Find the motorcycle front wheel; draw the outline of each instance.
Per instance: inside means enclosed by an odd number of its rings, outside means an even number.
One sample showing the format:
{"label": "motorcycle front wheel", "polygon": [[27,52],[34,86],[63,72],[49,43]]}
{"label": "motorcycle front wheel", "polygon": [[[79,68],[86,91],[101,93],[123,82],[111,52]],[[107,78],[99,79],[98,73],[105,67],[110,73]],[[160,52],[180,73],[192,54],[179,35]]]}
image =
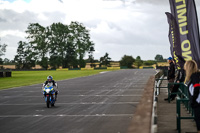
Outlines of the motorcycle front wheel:
{"label": "motorcycle front wheel", "polygon": [[47,96],[47,102],[46,100],[47,108],[49,108],[50,102],[50,98],[51,97]]}

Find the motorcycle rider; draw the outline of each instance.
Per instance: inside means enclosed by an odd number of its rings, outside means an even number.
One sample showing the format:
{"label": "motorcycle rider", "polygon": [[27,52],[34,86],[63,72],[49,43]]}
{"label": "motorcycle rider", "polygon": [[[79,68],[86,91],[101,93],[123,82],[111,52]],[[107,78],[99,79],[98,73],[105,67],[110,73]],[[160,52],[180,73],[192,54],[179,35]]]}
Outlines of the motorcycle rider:
{"label": "motorcycle rider", "polygon": [[55,86],[57,89],[57,83],[54,81],[52,76],[50,75],[46,78],[48,79],[44,82],[43,87],[44,87],[48,84],[53,84],[54,88],[52,89],[54,89],[55,93],[55,102],[57,97],[58,92],[59,91],[55,89]]}

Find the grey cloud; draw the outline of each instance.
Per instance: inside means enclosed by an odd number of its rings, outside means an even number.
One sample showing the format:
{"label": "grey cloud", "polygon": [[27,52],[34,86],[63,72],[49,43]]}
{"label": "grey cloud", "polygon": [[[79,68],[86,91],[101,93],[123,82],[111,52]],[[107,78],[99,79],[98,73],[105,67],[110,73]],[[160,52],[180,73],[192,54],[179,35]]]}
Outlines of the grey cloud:
{"label": "grey cloud", "polygon": [[15,55],[17,54],[18,42],[21,41],[26,41],[25,38],[23,38],[11,35],[6,35],[8,36],[5,36],[1,38],[1,42],[4,44],[7,44],[8,45],[6,49],[5,58],[7,58],[13,60]]}
{"label": "grey cloud", "polygon": [[57,0],[62,3],[64,2],[61,0]]}
{"label": "grey cloud", "polygon": [[44,15],[47,16],[48,16],[48,20],[46,20],[40,21],[40,24],[44,26],[48,26],[52,24],[52,23],[63,22],[64,18],[65,20],[66,14],[59,12],[45,12]]}
{"label": "grey cloud", "polygon": [[36,19],[37,15],[33,13],[27,11],[22,13],[18,13],[12,10],[0,10],[0,18],[6,21],[1,22],[1,26],[0,28],[1,32],[3,30],[25,30],[27,27],[29,23],[36,21]]}
{"label": "grey cloud", "polygon": [[[168,29],[168,25],[166,17],[163,11],[162,16],[158,14],[159,17],[156,16],[158,15],[150,15],[149,17],[144,20],[146,20],[145,22],[142,18],[140,21],[136,22],[135,22],[134,18],[130,18],[130,20],[122,21],[120,23],[108,22],[107,23],[110,29],[110,31],[114,30],[116,32],[110,34],[94,33],[93,37],[94,37],[95,40],[99,40],[103,43],[109,43],[123,45],[131,45],[129,44],[136,45],[144,45],[148,44],[161,45],[165,45],[168,40],[167,39]],[[165,43],[160,43],[164,41],[162,40],[165,40]]]}
{"label": "grey cloud", "polygon": [[[31,23],[38,23],[42,25],[43,26],[48,26],[55,22],[62,22],[62,21],[65,16],[63,13],[57,12],[47,13],[49,12],[44,13],[45,16],[49,16],[47,18],[47,20],[42,20],[38,19],[38,14],[26,11],[22,13],[19,13],[12,10],[0,10],[0,25],[1,23],[0,30],[1,32],[9,30],[15,30],[23,32],[26,30],[30,22]],[[12,53],[17,51],[14,50],[17,50],[19,40],[20,41],[28,41],[24,38],[26,37],[22,38],[17,36],[11,35],[7,35],[2,37],[1,36],[2,43],[4,43],[8,45],[7,49],[13,50],[15,51],[11,52],[7,51],[5,57],[6,58],[13,59],[15,54],[17,53]]]}
{"label": "grey cloud", "polygon": [[57,12],[53,12],[49,13],[49,12],[44,13],[45,16],[49,16],[47,18],[47,20],[39,20],[38,18],[38,14],[27,11],[23,12],[24,13],[19,13],[12,10],[0,10],[0,21],[1,25],[0,29],[1,31],[6,30],[16,30],[25,31],[30,23],[38,23],[44,26],[48,26],[52,24],[54,22],[62,22],[65,15],[64,13]]}
{"label": "grey cloud", "polygon": [[21,41],[26,41],[26,39],[24,38],[19,37],[12,35],[7,35],[1,38],[3,44],[4,43],[8,45],[8,47],[16,47],[17,49],[18,45],[18,42]]}
{"label": "grey cloud", "polygon": [[107,22],[109,27],[111,28],[109,29],[116,29],[118,31],[122,31],[122,30],[121,26],[115,23],[111,22],[109,22],[111,23]]}
{"label": "grey cloud", "polygon": [[99,23],[103,20],[99,19],[94,19],[87,21],[83,22],[84,25],[89,28],[96,28],[98,23]]}
{"label": "grey cloud", "polygon": [[165,5],[169,4],[169,0],[136,0],[136,3],[149,3],[155,5]]}
{"label": "grey cloud", "polygon": [[[98,33],[96,32],[92,33],[92,38],[95,43],[96,49],[102,53],[95,53],[95,57],[101,56],[105,52],[109,52],[112,56],[116,60],[123,56],[123,54],[130,54],[136,53],[134,56],[139,55],[147,59],[154,58],[156,54],[163,53],[166,57],[170,55],[169,48],[168,32],[169,28],[166,17],[165,12],[170,10],[169,4],[166,0],[164,3],[157,1],[158,3],[155,1],[152,3],[146,0],[147,1],[141,0],[136,1],[131,3],[127,3],[127,9],[130,10],[130,14],[129,18],[124,20],[120,20],[120,22],[116,22],[107,20],[106,22],[109,28],[112,33]],[[99,23],[104,20],[97,21],[92,21],[87,23],[87,25],[91,25],[95,29]],[[102,48],[99,47],[102,45],[107,47],[110,46],[111,51],[106,51]],[[135,17],[134,13],[140,13],[140,17]],[[115,50],[111,47],[119,47]],[[120,7],[122,10],[125,9],[124,7]],[[112,51],[117,51],[117,54]],[[141,50],[143,46],[145,49]],[[136,6],[133,4],[139,4]]]}
{"label": "grey cloud", "polygon": [[4,22],[8,22],[6,21],[8,20],[0,18],[0,23]]}

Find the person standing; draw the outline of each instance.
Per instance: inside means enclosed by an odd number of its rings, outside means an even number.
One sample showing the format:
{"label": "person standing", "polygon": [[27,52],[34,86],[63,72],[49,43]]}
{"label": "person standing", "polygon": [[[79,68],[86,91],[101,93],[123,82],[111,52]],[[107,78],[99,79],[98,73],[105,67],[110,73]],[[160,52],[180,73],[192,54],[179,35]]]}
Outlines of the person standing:
{"label": "person standing", "polygon": [[[177,70],[177,77],[176,75],[175,83],[180,83],[184,82],[185,78],[185,73],[184,69],[181,69]],[[177,85],[174,85],[171,91],[171,93],[175,93],[178,92],[178,88],[181,86],[179,84],[175,84]],[[170,101],[174,100],[176,96],[176,94],[171,94],[170,97]]]}
{"label": "person standing", "polygon": [[168,77],[167,77],[169,82],[174,82],[175,78],[175,63],[174,65],[172,57],[169,57],[168,60],[169,65],[168,70]]}
{"label": "person standing", "polygon": [[[174,65],[172,57],[169,57],[168,60],[169,65],[168,70],[168,76],[167,74],[168,83],[174,83],[175,77],[175,63]],[[169,91],[172,91],[173,85],[171,85],[169,89],[171,90]],[[168,98],[163,99],[166,100],[168,100]]]}
{"label": "person standing", "polygon": [[198,69],[198,67],[195,61],[193,60],[190,60],[186,61],[186,62],[184,66],[185,72],[186,72],[185,83],[188,88],[189,94],[190,105],[194,112],[194,117],[196,124],[198,132],[199,133],[200,133],[200,73]]}

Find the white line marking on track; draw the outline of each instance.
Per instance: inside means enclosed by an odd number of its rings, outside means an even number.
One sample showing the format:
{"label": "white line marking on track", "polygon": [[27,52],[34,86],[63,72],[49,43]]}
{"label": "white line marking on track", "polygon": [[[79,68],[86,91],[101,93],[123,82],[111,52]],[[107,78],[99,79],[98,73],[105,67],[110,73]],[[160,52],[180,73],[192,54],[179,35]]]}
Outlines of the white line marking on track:
{"label": "white line marking on track", "polygon": [[41,115],[32,115],[37,117],[39,116],[43,116]]}
{"label": "white line marking on track", "polygon": [[[140,90],[143,91],[143,88],[139,89],[136,88],[127,90],[119,89],[102,89],[100,90],[101,92],[107,91],[111,92],[109,91],[136,91]],[[36,91],[28,91],[22,90],[24,91],[18,91],[14,90],[12,91],[8,91],[5,93],[9,93],[22,92],[34,92],[32,93],[38,92],[38,90]],[[85,90],[80,90],[82,89],[78,90],[63,90],[66,92],[70,91],[71,92],[85,92]],[[88,92],[91,91],[89,92],[95,91],[93,92],[99,91],[99,90],[87,90]],[[4,91],[3,90],[1,90],[0,91]],[[104,87],[106,86],[101,86]],[[6,89],[8,90],[10,89]],[[6,91],[5,89],[4,92],[5,91]],[[61,91],[62,93],[62,90]]]}
{"label": "white line marking on track", "polygon": [[108,73],[110,71],[103,71],[105,72],[100,72],[100,74]]}
{"label": "white line marking on track", "polygon": [[[57,97],[68,97],[66,96],[74,97],[78,97],[76,96],[81,97],[92,97],[90,96],[97,97],[109,97],[107,96],[112,97],[137,97],[137,96],[141,97],[143,95],[60,95]],[[42,96],[15,96],[15,98],[18,97],[41,97],[42,99]],[[5,98],[13,98],[13,96],[2,96]]]}
{"label": "white line marking on track", "polygon": [[134,115],[132,114],[101,114],[87,115],[68,115],[64,114],[54,115],[43,115],[40,114],[36,115],[0,115],[0,118],[8,118],[23,117],[21,118],[25,117],[23,118],[30,117],[131,117]]}
{"label": "white line marking on track", "polygon": [[135,72],[133,73],[136,74],[137,74],[138,71],[137,71]]}
{"label": "white line marking on track", "polygon": [[[94,104],[98,105],[105,104],[110,104],[108,105],[112,104],[110,105],[114,104],[112,105],[119,104],[137,104],[140,102],[114,102],[110,103],[102,102],[83,102],[79,103],[56,103],[56,105],[74,105],[85,104],[89,104],[96,105]],[[13,104],[6,103],[4,104],[0,104],[0,106],[6,106],[4,105],[11,106],[9,105],[15,106],[13,105],[20,106],[27,106],[40,105],[44,104],[45,106],[45,103],[34,103],[20,104],[15,103],[17,104],[15,104],[11,103]]]}
{"label": "white line marking on track", "polygon": [[37,112],[41,112],[45,110],[36,110]]}

